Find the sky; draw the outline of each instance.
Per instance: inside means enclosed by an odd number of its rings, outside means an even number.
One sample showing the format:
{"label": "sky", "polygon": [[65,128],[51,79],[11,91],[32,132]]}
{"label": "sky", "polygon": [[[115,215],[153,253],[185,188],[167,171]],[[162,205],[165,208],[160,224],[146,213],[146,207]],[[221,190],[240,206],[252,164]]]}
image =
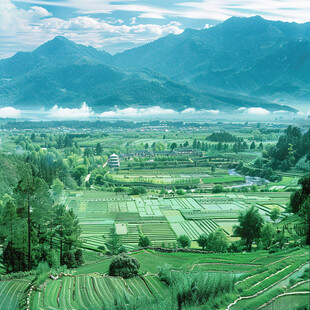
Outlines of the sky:
{"label": "sky", "polygon": [[58,35],[62,35],[78,43],[89,45],[99,49],[105,50],[113,54],[147,43],[169,34],[180,34],[187,28],[201,29],[211,27],[233,16],[244,17],[259,15],[267,19],[302,23],[310,20],[310,0],[305,0],[0,0],[0,59],[9,57],[19,51],[31,51],[40,45]]}

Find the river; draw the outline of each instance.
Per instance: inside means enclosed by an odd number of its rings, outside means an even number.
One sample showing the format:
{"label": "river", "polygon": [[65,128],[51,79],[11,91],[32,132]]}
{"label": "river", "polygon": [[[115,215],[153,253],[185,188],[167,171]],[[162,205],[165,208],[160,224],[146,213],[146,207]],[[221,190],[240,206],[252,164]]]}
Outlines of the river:
{"label": "river", "polygon": [[[250,187],[254,185],[261,186],[259,185],[264,185],[270,182],[266,179],[259,177],[245,176],[245,183],[237,185],[231,186],[231,188],[248,187]],[[235,169],[231,169],[229,170],[228,171],[229,175],[241,176],[241,175],[237,173]]]}

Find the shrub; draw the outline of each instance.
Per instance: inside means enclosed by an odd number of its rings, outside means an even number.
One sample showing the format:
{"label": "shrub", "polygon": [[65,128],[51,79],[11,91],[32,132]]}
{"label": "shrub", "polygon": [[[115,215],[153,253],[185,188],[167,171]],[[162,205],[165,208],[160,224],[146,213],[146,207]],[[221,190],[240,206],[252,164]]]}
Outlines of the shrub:
{"label": "shrub", "polygon": [[74,254],[76,263],[77,266],[81,266],[84,262],[83,253],[81,249],[77,249]]}
{"label": "shrub", "polygon": [[189,247],[190,247],[191,243],[191,241],[188,236],[184,235],[180,235],[180,237],[178,239],[178,243],[182,248]]}
{"label": "shrub", "polygon": [[213,189],[212,188],[212,193],[215,193],[213,194],[218,193],[225,192],[225,189],[223,185],[215,185]]}
{"label": "shrub", "polygon": [[178,189],[177,191],[176,189],[176,194],[179,195],[184,195],[187,193],[182,189]]}
{"label": "shrub", "polygon": [[77,264],[76,263],[75,257],[73,252],[71,251],[66,251],[65,253],[64,251],[63,258],[63,262],[68,268],[72,268],[76,267]]}
{"label": "shrub", "polygon": [[130,278],[138,275],[138,270],[139,272],[140,265],[137,259],[133,257],[123,254],[119,254],[113,258],[111,263],[109,267],[109,275],[112,276],[120,276],[126,279],[126,278]]}
{"label": "shrub", "polygon": [[141,247],[147,247],[151,245],[151,243],[150,239],[146,236],[140,235],[139,241],[138,245]]}

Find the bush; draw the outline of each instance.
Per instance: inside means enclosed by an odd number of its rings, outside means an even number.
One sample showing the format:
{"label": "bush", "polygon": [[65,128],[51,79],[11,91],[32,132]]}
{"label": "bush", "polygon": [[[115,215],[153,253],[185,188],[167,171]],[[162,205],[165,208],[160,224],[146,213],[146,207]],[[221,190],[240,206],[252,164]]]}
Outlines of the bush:
{"label": "bush", "polygon": [[58,267],[59,264],[57,254],[54,249],[52,249],[48,252],[47,257],[47,262],[50,268],[53,268]]}
{"label": "bush", "polygon": [[133,257],[123,254],[119,254],[113,258],[111,263],[109,267],[109,275],[112,276],[119,276],[125,278],[129,278],[137,276],[139,271],[140,265],[137,259]]}
{"label": "bush", "polygon": [[190,247],[191,243],[191,241],[188,236],[184,235],[180,235],[180,237],[178,239],[178,243],[182,248],[189,247]]}
{"label": "bush", "polygon": [[76,264],[75,256],[72,251],[66,251],[65,253],[64,251],[63,258],[63,262],[68,268],[72,268],[76,267],[77,263]]}
{"label": "bush", "polygon": [[123,192],[126,190],[124,188],[120,187],[115,187],[114,191],[115,193],[119,192]]}
{"label": "bush", "polygon": [[160,280],[168,285],[170,285],[172,281],[171,274],[171,270],[170,272],[171,267],[167,264],[163,265],[165,266],[159,266],[158,269],[159,270],[158,275]]}
{"label": "bush", "polygon": [[130,188],[129,195],[136,195],[143,194],[147,193],[147,189],[143,186],[137,186]]}
{"label": "bush", "polygon": [[83,253],[81,249],[77,249],[74,254],[76,263],[77,266],[81,266],[84,262]]}
{"label": "bush", "polygon": [[139,241],[138,245],[141,247],[147,247],[151,245],[151,243],[150,239],[146,236],[140,235]]}
{"label": "bush", "polygon": [[177,191],[176,189],[176,194],[179,195],[184,195],[187,193],[182,189],[178,189]]}
{"label": "bush", "polygon": [[225,189],[223,185],[218,185],[214,186],[214,188],[212,189],[212,193],[214,194],[218,193],[225,192]]}

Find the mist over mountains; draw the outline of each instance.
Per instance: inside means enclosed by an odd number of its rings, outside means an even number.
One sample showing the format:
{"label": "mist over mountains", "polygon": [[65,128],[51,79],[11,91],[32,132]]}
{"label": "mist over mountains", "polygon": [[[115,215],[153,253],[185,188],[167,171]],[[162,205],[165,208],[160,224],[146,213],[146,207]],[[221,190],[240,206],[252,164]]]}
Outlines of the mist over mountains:
{"label": "mist over mountains", "polygon": [[129,107],[144,108],[155,106],[180,111],[190,108],[209,110],[234,111],[243,107],[258,107],[273,111],[285,110],[294,112],[295,108],[275,103],[288,104],[299,102],[310,103],[310,23],[300,24],[269,21],[257,16],[249,18],[232,18],[212,28],[200,30],[186,29],[181,35],[169,35],[146,45],[114,55],[75,43],[63,37],[57,37],[45,43],[32,52],[19,52],[12,57],[0,61],[0,106],[12,106],[18,108],[50,108],[57,105],[70,108],[79,107],[84,100],[93,109],[98,112],[110,110],[116,106],[122,109]]}

